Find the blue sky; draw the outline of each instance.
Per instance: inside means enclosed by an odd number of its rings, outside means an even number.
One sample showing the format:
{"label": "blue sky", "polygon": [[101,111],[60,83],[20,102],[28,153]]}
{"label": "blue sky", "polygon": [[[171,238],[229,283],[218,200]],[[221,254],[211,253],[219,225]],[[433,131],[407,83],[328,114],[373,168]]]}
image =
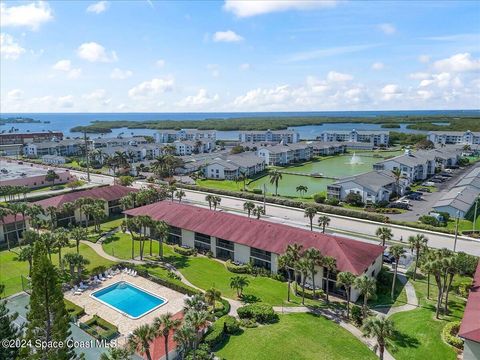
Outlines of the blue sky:
{"label": "blue sky", "polygon": [[480,3],[476,1],[400,1],[394,2],[326,1],[180,1],[163,2],[139,1],[49,1],[1,1],[1,55],[0,104],[2,112],[131,112],[254,111],[440,109],[480,108]]}

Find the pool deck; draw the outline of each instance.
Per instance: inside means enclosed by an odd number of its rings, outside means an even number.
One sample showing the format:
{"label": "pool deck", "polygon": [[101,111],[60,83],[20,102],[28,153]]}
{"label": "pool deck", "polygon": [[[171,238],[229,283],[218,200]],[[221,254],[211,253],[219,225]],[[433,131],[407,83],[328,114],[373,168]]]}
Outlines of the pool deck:
{"label": "pool deck", "polygon": [[[103,282],[96,287],[85,291],[80,295],[74,295],[70,290],[64,294],[65,298],[84,308],[86,313],[85,318],[80,319],[80,321],[84,320],[96,315],[117,326],[121,335],[127,335],[140,325],[147,324],[151,324],[155,318],[168,312],[175,314],[179,312],[183,309],[185,295],[139,276],[135,277],[122,273]],[[120,281],[124,281],[153,293],[168,300],[167,303],[138,319],[133,319],[102,303],[89,295],[94,292],[109,286]]]}

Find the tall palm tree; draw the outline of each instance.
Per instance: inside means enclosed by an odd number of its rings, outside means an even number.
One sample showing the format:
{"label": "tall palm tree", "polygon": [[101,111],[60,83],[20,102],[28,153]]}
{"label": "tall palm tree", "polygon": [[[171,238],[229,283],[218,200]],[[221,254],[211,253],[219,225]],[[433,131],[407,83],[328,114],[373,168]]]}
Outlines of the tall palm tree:
{"label": "tall palm tree", "polygon": [[[3,227],[3,223],[6,217],[11,214],[11,213],[10,209],[4,207],[0,207],[0,222],[2,222],[2,225]],[[12,250],[11,249],[9,236],[5,236],[7,244],[8,251]]]}
{"label": "tall palm tree", "polygon": [[131,359],[132,351],[131,349],[122,347],[110,347],[108,353],[102,353],[100,357],[100,360],[129,360]]}
{"label": "tall palm tree", "polygon": [[363,318],[366,318],[368,309],[367,305],[368,299],[374,295],[376,291],[376,281],[374,278],[370,278],[365,275],[355,278],[354,286],[363,296],[363,307],[362,305]]}
{"label": "tall palm tree", "polygon": [[[17,210],[22,216],[22,220],[23,224],[22,229],[25,230],[27,229],[26,216],[27,210],[28,212],[29,207],[28,203],[24,202],[19,202],[21,203],[17,203]],[[21,244],[19,241],[19,245],[21,249]]]}
{"label": "tall palm tree", "polygon": [[175,342],[179,345],[179,349],[181,354],[181,358],[183,359],[185,354],[192,348],[192,344],[196,341],[196,336],[195,330],[192,325],[188,323],[184,323],[175,333],[173,338]]}
{"label": "tall palm tree", "polygon": [[302,256],[303,252],[303,246],[295,243],[287,246],[286,253],[287,255],[291,257],[291,259],[293,267],[295,282],[295,295],[297,295],[297,276],[298,270],[297,266],[298,262]]}
{"label": "tall palm tree", "polygon": [[308,190],[308,187],[304,185],[300,185],[296,187],[296,192],[299,192],[301,195],[305,195]]}
{"label": "tall palm tree", "polygon": [[216,301],[220,301],[221,299],[221,292],[215,288],[213,287],[208,289],[207,289],[204,296],[205,296],[205,299],[208,305],[212,306],[212,312],[215,313],[215,305]]}
{"label": "tall palm tree", "polygon": [[157,236],[159,241],[159,256],[162,261],[163,259],[163,245],[166,240],[168,237],[170,230],[170,228],[166,222],[162,221],[155,221],[153,225],[153,230]]}
{"label": "tall palm tree", "polygon": [[76,207],[74,202],[67,202],[63,204],[61,209],[63,213],[65,213],[68,217],[69,215],[69,221],[68,226],[71,227],[72,227],[73,224],[74,214]]}
{"label": "tall palm tree", "polygon": [[235,289],[237,293],[237,297],[241,299],[243,292],[244,288],[248,286],[249,284],[249,280],[244,276],[235,276],[230,279],[230,288]]}
{"label": "tall palm tree", "polygon": [[310,230],[313,231],[313,220],[317,212],[316,208],[313,206],[309,206],[305,208],[304,213],[304,217],[308,218],[309,220],[310,226]]}
{"label": "tall palm tree", "polygon": [[29,267],[29,277],[31,277],[32,273],[33,250],[33,245],[27,245],[21,249],[18,255],[18,260],[21,261],[28,261]]}
{"label": "tall palm tree", "polygon": [[203,310],[199,311],[190,311],[186,313],[184,320],[188,323],[194,328],[196,336],[193,345],[193,359],[195,359],[195,353],[199,342],[201,338],[200,332],[207,324],[209,319],[209,315],[207,311]]}
{"label": "tall palm tree", "polygon": [[355,275],[349,272],[340,272],[337,276],[337,286],[341,286],[345,289],[347,301],[347,318],[349,318],[350,303],[351,293],[351,289],[354,283],[356,278]]}
{"label": "tall palm tree", "polygon": [[62,273],[64,270],[62,259],[62,248],[68,245],[69,243],[69,236],[67,230],[63,228],[60,228],[55,230],[53,234],[56,248],[57,248],[58,254],[59,263]]}
{"label": "tall palm tree", "polygon": [[48,220],[50,228],[50,231],[53,231],[57,226],[57,207],[53,206],[48,206],[45,210],[46,214],[48,214],[49,218]]}
{"label": "tall palm tree", "polygon": [[207,201],[209,205],[209,209],[211,210],[212,208],[212,203],[214,199],[215,196],[210,194],[209,194],[205,196],[205,200]]}
{"label": "tall palm tree", "polygon": [[303,257],[297,262],[297,266],[299,273],[300,271],[302,282],[302,305],[305,305],[305,288],[306,280],[311,269],[311,266],[309,260],[304,257]]}
{"label": "tall palm tree", "polygon": [[377,343],[374,348],[375,352],[378,350],[380,360],[383,360],[385,348],[388,341],[394,338],[395,334],[395,330],[394,325],[392,321],[383,316],[375,317],[377,316],[372,316],[366,320],[362,328],[364,336],[371,338],[375,338]]}
{"label": "tall palm tree", "polygon": [[246,185],[247,175],[245,171],[244,170],[240,170],[239,172],[238,181],[242,181],[243,183],[243,190],[245,193],[246,189]]}
{"label": "tall palm tree", "polygon": [[167,360],[169,359],[169,355],[168,340],[171,332],[175,333],[181,323],[180,319],[174,319],[172,313],[166,312],[168,313],[160,315],[160,317],[155,318],[153,324],[153,328],[157,336],[161,336],[164,338],[165,354],[165,359]]}
{"label": "tall palm tree", "polygon": [[246,201],[243,205],[243,209],[247,212],[249,218],[251,215],[251,213],[255,207],[255,205],[254,203],[250,201]]}
{"label": "tall palm tree", "polygon": [[382,242],[382,246],[385,246],[386,241],[390,241],[393,237],[393,234],[391,229],[387,227],[381,227],[377,229],[375,234]]}
{"label": "tall palm tree", "polygon": [[86,240],[88,235],[86,229],[82,227],[74,227],[74,228],[70,230],[70,236],[75,240],[76,244],[77,255],[79,253],[79,249],[80,241],[82,240]]}
{"label": "tall palm tree", "polygon": [[214,196],[212,201],[214,209],[215,212],[217,208],[217,206],[219,206],[222,200],[222,198],[218,196]]}
{"label": "tall palm tree", "polygon": [[152,360],[150,349],[150,343],[155,339],[155,333],[151,326],[146,324],[140,326],[134,330],[129,338],[129,342],[130,346],[133,351],[138,351],[141,355],[146,355],[148,360]]}
{"label": "tall palm tree", "polygon": [[40,239],[45,245],[50,261],[51,261],[51,256],[52,248],[55,247],[55,238],[52,232],[45,232],[40,235]]}
{"label": "tall palm tree", "polygon": [[32,204],[27,210],[26,214],[29,216],[32,227],[38,231],[39,231],[41,223],[42,223],[41,215],[44,215],[44,211],[43,209],[40,205],[36,204]]}
{"label": "tall palm tree", "polygon": [[400,181],[403,177],[402,172],[400,168],[396,168],[391,171],[391,172],[395,180],[395,194],[399,195],[400,191]]}
{"label": "tall palm tree", "polygon": [[270,183],[275,185],[275,195],[278,196],[278,189],[279,181],[282,180],[282,173],[277,170],[273,170],[269,172]]}
{"label": "tall palm tree", "polygon": [[318,218],[318,223],[322,228],[322,233],[325,233],[325,229],[328,225],[329,226],[331,220],[328,216],[324,215],[323,215]]}
{"label": "tall palm tree", "polygon": [[390,254],[394,257],[395,261],[394,274],[392,281],[391,296],[392,301],[394,297],[395,284],[398,270],[398,264],[401,257],[405,257],[405,255],[406,251],[404,247],[400,245],[392,245],[390,248]]}
{"label": "tall palm tree", "polygon": [[12,214],[14,218],[14,224],[16,237],[16,241],[19,245],[20,241],[20,239],[18,225],[17,220],[20,210],[20,208],[19,203],[8,203],[7,206],[10,211],[10,214]]}
{"label": "tall palm tree", "polygon": [[184,305],[183,312],[186,313],[192,311],[206,311],[208,308],[203,294],[195,294],[194,296],[188,297],[184,299]]}
{"label": "tall palm tree", "polygon": [[259,205],[256,205],[252,211],[252,214],[258,219],[260,219],[261,215],[264,215],[265,213],[264,207]]}
{"label": "tall palm tree", "polygon": [[181,190],[177,190],[175,194],[175,197],[179,200],[179,204],[182,200],[182,198],[186,196],[186,195],[185,191]]}
{"label": "tall palm tree", "polygon": [[309,248],[304,252],[303,256],[307,259],[308,263],[310,266],[310,273],[312,281],[313,293],[313,297],[315,298],[316,297],[315,288],[315,276],[317,272],[315,269],[317,266],[321,266],[323,263],[323,257],[321,253],[318,249],[314,248]]}
{"label": "tall palm tree", "polygon": [[287,285],[288,283],[287,290],[287,301],[290,302],[291,279],[291,275],[290,271],[293,267],[293,261],[291,256],[288,252],[284,254],[279,256],[278,259],[278,264],[279,268],[285,270],[285,271],[287,275]]}
{"label": "tall palm tree", "polygon": [[333,257],[329,256],[325,256],[322,260],[322,264],[324,268],[326,271],[326,298],[327,304],[329,301],[329,292],[330,278],[330,274],[335,271],[336,271],[336,259]]}
{"label": "tall palm tree", "polygon": [[416,257],[414,269],[413,278],[414,282],[416,280],[417,270],[418,265],[421,254],[427,247],[428,239],[422,234],[418,234],[414,236],[413,235],[408,238],[408,243],[409,241],[411,251],[414,252],[415,250]]}

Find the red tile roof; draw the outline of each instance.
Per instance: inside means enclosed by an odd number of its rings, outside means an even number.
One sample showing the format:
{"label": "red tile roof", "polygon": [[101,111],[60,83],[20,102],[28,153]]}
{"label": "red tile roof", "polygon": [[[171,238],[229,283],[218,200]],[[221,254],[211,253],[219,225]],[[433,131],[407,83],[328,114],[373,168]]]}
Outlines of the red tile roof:
{"label": "red tile roof", "polygon": [[476,272],[474,276],[473,283],[467,302],[462,322],[459,331],[458,336],[462,338],[470,340],[475,342],[480,343],[480,261],[477,266]]}
{"label": "red tile roof", "polygon": [[[10,214],[8,215],[2,219],[0,219],[0,224],[11,224],[15,222],[15,218],[13,214]],[[16,221],[19,222],[23,221],[23,215],[19,213],[18,212]]]}
{"label": "red tile roof", "polygon": [[[165,345],[165,340],[163,336],[157,337],[152,341],[150,343],[150,352],[153,359],[160,359],[164,357],[166,352]],[[168,345],[169,353],[175,349],[176,349],[177,345],[173,338],[174,332],[172,329],[168,338]],[[173,319],[177,319],[182,320],[183,318],[183,312],[181,311],[172,316]],[[147,359],[146,355],[143,355],[143,359]]]}
{"label": "red tile roof", "polygon": [[33,203],[39,205],[45,208],[51,206],[57,207],[61,207],[65,203],[72,202],[80,198],[87,198],[102,199],[106,201],[110,201],[117,200],[132,192],[139,191],[136,189],[119,185],[113,185],[111,186],[100,187],[81,191],[67,193],[42,200]]}
{"label": "red tile roof", "polygon": [[284,253],[289,244],[297,243],[302,244],[305,249],[311,247],[319,249],[323,255],[335,257],[337,261],[337,268],[341,271],[349,271],[357,275],[361,274],[384,252],[381,246],[331,235],[319,233],[267,221],[254,219],[243,216],[202,208],[195,206],[167,201],[163,201],[141,207],[125,211],[126,214],[134,216],[143,215],[148,215],[155,220],[162,220],[172,226],[209,235],[252,247],[278,254]]}

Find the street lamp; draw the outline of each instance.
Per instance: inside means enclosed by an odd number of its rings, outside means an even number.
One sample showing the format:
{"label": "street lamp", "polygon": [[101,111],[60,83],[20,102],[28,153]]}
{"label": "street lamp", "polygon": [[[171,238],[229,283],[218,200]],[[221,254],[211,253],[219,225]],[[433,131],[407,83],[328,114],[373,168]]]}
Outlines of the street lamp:
{"label": "street lamp", "polygon": [[478,196],[475,200],[475,208],[474,212],[473,227],[473,233],[475,233],[476,227],[477,212],[478,204]]}
{"label": "street lamp", "polygon": [[458,234],[459,218],[460,212],[461,211],[457,210],[456,215],[455,236],[454,241],[453,253],[454,252],[456,251],[456,247],[457,243]]}

